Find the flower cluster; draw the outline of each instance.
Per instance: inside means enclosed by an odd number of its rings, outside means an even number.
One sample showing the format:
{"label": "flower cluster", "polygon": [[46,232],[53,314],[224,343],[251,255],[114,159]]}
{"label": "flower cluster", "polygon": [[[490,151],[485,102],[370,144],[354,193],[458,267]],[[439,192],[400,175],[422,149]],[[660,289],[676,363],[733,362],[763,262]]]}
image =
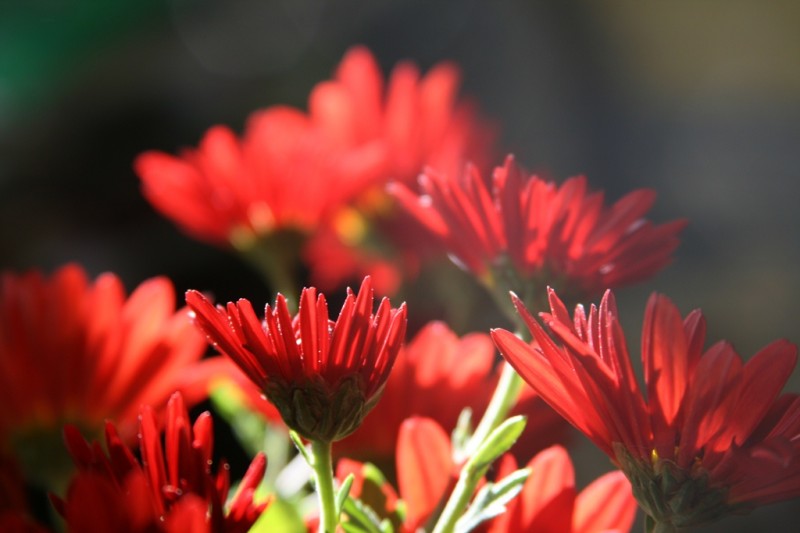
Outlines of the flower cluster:
{"label": "flower cluster", "polygon": [[73,425],[65,428],[65,440],[79,472],[72,480],[65,499],[54,497],[54,503],[70,531],[96,532],[121,531],[144,532],[156,531],[173,532],[183,531],[239,533],[247,532],[266,507],[268,502],[254,503],[254,493],[265,472],[267,458],[262,454],[255,457],[229,504],[230,475],[228,466],[223,462],[215,474],[211,470],[213,451],[213,429],[210,413],[204,412],[192,425],[182,396],[177,393],[169,400],[167,410],[165,447],[162,448],[160,432],[152,409],[145,407],[140,416],[141,463],[122,440],[113,424],[107,423],[105,430],[105,449],[97,442],[90,445]]}
{"label": "flower cluster", "polygon": [[[611,289],[648,279],[670,263],[686,221],[659,223],[648,220],[656,192],[640,188],[611,203],[582,176],[555,183],[524,172],[511,155],[489,173],[495,130],[459,92],[459,69],[445,62],[423,74],[409,61],[396,66],[386,80],[366,47],[349,49],[331,78],[314,86],[305,111],[278,104],[252,113],[241,136],[225,125],[212,127],[196,147],[177,156],[154,150],[141,154],[133,164],[151,205],[194,238],[237,252],[261,272],[276,299],[258,314],[248,298],[216,306],[201,286],[184,293],[188,310],[176,310],[173,284],[164,277],[143,282],[127,297],[120,278],[108,272],[91,281],[80,266],[67,264],[49,277],[38,271],[0,276],[0,530],[42,532],[55,525],[29,504],[28,495],[46,492],[69,532],[152,532],[339,531],[382,532],[523,531],[592,533],[630,531],[640,507],[647,533],[678,531],[769,503],[800,496],[800,396],[781,392],[797,362],[797,347],[785,340],[773,341],[745,363],[727,341],[705,348],[706,322],[699,310],[684,317],[667,297],[654,293],[647,305],[642,336],[643,390],[636,375]],[[569,422],[609,456],[612,470],[578,492],[566,431]],[[250,465],[238,483],[214,449],[212,415],[205,411],[192,423],[188,408],[208,398],[230,427]],[[432,255],[447,256],[468,275],[430,263]],[[493,297],[473,315],[466,299],[485,297],[481,284]],[[443,293],[446,297],[433,321],[422,309]],[[375,306],[375,294],[399,294],[413,303],[394,306],[386,296]],[[580,303],[601,294],[602,301],[587,312]],[[330,316],[328,301],[342,302],[338,317]]]}
{"label": "flower cluster", "polygon": [[120,278],[107,272],[90,283],[82,267],[67,264],[48,278],[36,270],[19,276],[7,271],[0,279],[0,391],[0,444],[3,453],[17,457],[25,476],[32,482],[46,486],[67,475],[71,469],[61,444],[61,429],[66,424],[73,424],[90,437],[100,436],[106,418],[115,419],[122,436],[128,442],[135,438],[139,408],[143,403],[161,411],[174,390],[181,390],[191,404],[205,397],[206,384],[213,372],[213,365],[200,361],[205,349],[202,336],[192,325],[185,311],[175,312],[175,295],[171,281],[162,277],[143,282],[127,299]]}

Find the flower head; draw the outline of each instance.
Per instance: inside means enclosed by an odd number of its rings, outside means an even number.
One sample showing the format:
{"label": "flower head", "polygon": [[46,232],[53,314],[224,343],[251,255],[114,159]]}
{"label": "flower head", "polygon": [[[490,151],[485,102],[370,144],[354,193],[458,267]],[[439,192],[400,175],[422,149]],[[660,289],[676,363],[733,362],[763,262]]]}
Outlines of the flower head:
{"label": "flower head", "polygon": [[347,51],[336,71],[333,79],[317,84],[309,97],[309,112],[312,120],[342,145],[363,145],[378,139],[384,146],[386,156],[382,182],[392,179],[411,182],[426,164],[443,172],[459,169],[468,159],[480,164],[488,161],[495,130],[479,119],[473,105],[458,97],[460,70],[452,63],[439,63],[423,76],[412,62],[402,62],[396,65],[386,82],[373,55],[366,47],[356,46]]}
{"label": "flower head", "polygon": [[192,403],[205,396],[206,365],[199,362],[205,350],[203,339],[193,327],[185,311],[175,312],[174,286],[165,278],[155,278],[140,284],[127,299],[121,281],[114,275],[106,272],[91,283],[78,265],[66,265],[47,278],[37,271],[19,275],[3,273],[0,281],[0,445],[20,462],[28,480],[45,483],[65,465],[61,460],[61,428],[66,423],[75,424],[88,435],[100,435],[106,418],[117,419],[123,439],[134,439],[139,406],[146,403],[161,412],[172,392],[182,389]]}
{"label": "flower head", "polygon": [[[492,521],[488,529],[489,533],[510,533],[524,531],[533,531],[544,533],[625,533],[631,530],[637,507],[631,491],[631,486],[621,471],[614,471],[599,477],[578,494],[576,490],[573,465],[566,450],[560,446],[553,446],[534,456],[526,466],[531,472],[519,495],[508,504],[506,512]],[[496,478],[501,479],[516,469],[516,461],[509,454],[501,459]]]}
{"label": "flower head", "polygon": [[585,177],[571,178],[559,186],[534,176],[526,177],[510,155],[503,166],[494,169],[491,191],[475,167],[470,166],[458,177],[428,172],[420,178],[421,196],[401,184],[393,188],[395,196],[408,211],[443,243],[454,260],[491,285],[505,289],[518,288],[526,282],[557,286],[562,292],[580,296],[594,295],[605,289],[641,280],[651,276],[666,264],[678,244],[677,235],[685,224],[682,220],[657,226],[643,218],[654,202],[655,194],[649,190],[634,191],[610,206],[604,206],[603,193],[589,193]]}
{"label": "flower head", "polygon": [[528,345],[507,331],[493,330],[494,340],[504,357],[551,406],[609,455],[631,480],[637,499],[652,521],[683,527],[716,519],[727,513],[800,495],[800,397],[779,394],[797,361],[797,347],[783,340],[771,343],[745,364],[728,342],[718,342],[703,353],[706,327],[702,314],[695,310],[684,319],[668,298],[654,294],[648,302],[642,336],[642,351],[647,397],[643,397],[633,370],[612,293],[607,291],[598,309],[592,305],[588,317],[579,305],[572,320],[555,291],[550,291],[551,312],[541,317],[560,344],[554,343],[518,300],[514,301],[539,346]]}
{"label": "flower head", "polygon": [[455,173],[469,160],[484,168],[491,160],[495,129],[480,117],[471,102],[459,97],[460,73],[457,66],[450,62],[439,63],[423,74],[416,65],[408,61],[397,64],[386,79],[372,53],[364,46],[356,46],[347,51],[332,78],[316,85],[309,98],[309,118],[341,150],[374,144],[380,146],[383,156],[373,184],[362,191],[355,199],[356,210],[345,210],[338,213],[326,227],[327,231],[314,234],[303,257],[310,266],[311,279],[319,287],[326,289],[369,274],[389,291],[397,289],[399,277],[415,273],[419,269],[421,244],[430,240],[423,232],[409,224],[404,213],[396,209],[392,200],[385,192],[385,185],[391,180],[412,184],[426,165],[446,174]]}
{"label": "flower head", "polygon": [[156,151],[145,152],[136,159],[134,167],[142,181],[143,193],[154,207],[194,237],[221,246],[233,245],[246,249],[251,241],[281,230],[311,232],[333,211],[349,200],[374,178],[383,158],[383,152],[375,142],[356,146],[341,146],[331,142],[323,131],[304,113],[288,107],[276,106],[251,114],[242,140],[225,126],[215,126],[206,133],[197,149],[187,150],[179,157]]}
{"label": "flower head", "polygon": [[248,531],[269,502],[254,503],[253,496],[266,470],[266,458],[262,453],[255,457],[231,501],[227,503],[230,481],[230,470],[223,461],[216,473],[212,472],[213,428],[209,412],[202,413],[192,425],[181,395],[177,393],[169,400],[166,427],[165,448],[161,443],[161,437],[152,409],[146,406],[142,410],[140,424],[141,463],[120,438],[114,425],[107,422],[105,436],[105,450],[97,441],[90,445],[73,426],[65,428],[65,440],[78,470],[64,499],[52,496],[53,503],[64,518],[70,531],[101,532],[113,531],[150,532],[173,532],[186,531],[240,533]]}
{"label": "flower head", "polygon": [[354,431],[379,398],[404,338],[406,326],[406,304],[397,309],[391,308],[389,300],[384,298],[374,315],[372,281],[366,277],[358,294],[349,291],[337,321],[330,321],[326,299],[313,288],[305,288],[300,296],[299,312],[292,318],[285,299],[280,293],[273,308],[267,304],[263,323],[258,320],[249,301],[244,299],[216,308],[200,292],[188,291],[186,297],[188,305],[195,312],[195,322],[217,348],[233,360],[278,409],[287,425],[305,437],[321,441],[334,441],[342,438]]}

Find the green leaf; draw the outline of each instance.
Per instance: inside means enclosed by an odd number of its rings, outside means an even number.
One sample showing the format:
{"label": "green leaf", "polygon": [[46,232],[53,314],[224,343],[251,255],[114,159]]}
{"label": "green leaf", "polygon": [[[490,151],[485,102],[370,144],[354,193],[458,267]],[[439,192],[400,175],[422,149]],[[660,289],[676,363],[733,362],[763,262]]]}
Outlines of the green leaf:
{"label": "green leaf", "polygon": [[510,418],[506,420],[491,432],[485,441],[480,444],[474,456],[469,459],[465,467],[470,471],[483,476],[490,465],[499,457],[504,453],[509,450],[519,437],[526,425],[526,417],[519,415]]}
{"label": "green leaf", "polygon": [[386,518],[382,520],[380,524],[380,528],[382,533],[394,533],[394,528],[391,521],[387,518]]}
{"label": "green leaf", "polygon": [[341,513],[346,499],[347,499],[352,485],[355,477],[352,473],[347,476],[342,484],[338,490],[336,496],[336,507],[337,515]]}
{"label": "green leaf", "polygon": [[[262,415],[249,409],[243,398],[243,394],[236,385],[229,381],[225,381],[211,389],[210,397],[215,413],[219,414],[231,428],[245,451],[252,457],[265,448],[265,438],[267,434],[267,422]],[[272,458],[273,454],[269,454],[271,463],[275,462]]]}
{"label": "green leaf", "polygon": [[[342,509],[348,520],[342,520],[340,523],[346,531],[356,531],[370,533],[383,533],[381,526],[381,520],[374,510],[359,500],[348,496],[343,505]],[[346,525],[357,529],[347,529]]]}
{"label": "green leaf", "polygon": [[498,482],[486,484],[476,495],[472,503],[465,513],[457,522],[455,528],[455,533],[466,533],[474,529],[483,522],[491,519],[505,512],[507,504],[520,493],[531,472],[530,469],[525,468],[513,472]]}
{"label": "green leaf", "polygon": [[314,463],[313,458],[311,454],[302,441],[302,439],[296,431],[291,430],[289,433],[291,439],[300,453],[306,461],[308,465],[312,468]]}
{"label": "green leaf", "polygon": [[362,473],[366,481],[372,481],[376,486],[380,487],[387,483],[386,478],[379,468],[372,463],[364,463],[362,466]]}
{"label": "green leaf", "polygon": [[468,406],[461,411],[455,428],[453,431],[451,438],[452,446],[455,454],[460,455],[466,448],[473,433],[472,420],[472,411]]}

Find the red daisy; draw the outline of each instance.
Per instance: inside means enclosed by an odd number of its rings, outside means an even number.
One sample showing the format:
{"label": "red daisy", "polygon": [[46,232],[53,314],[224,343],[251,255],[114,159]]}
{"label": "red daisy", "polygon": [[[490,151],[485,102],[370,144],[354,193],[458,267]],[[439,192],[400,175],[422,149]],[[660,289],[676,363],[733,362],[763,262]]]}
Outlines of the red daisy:
{"label": "red daisy", "polygon": [[142,182],[144,194],[154,207],[194,237],[221,246],[234,245],[245,250],[254,239],[282,230],[311,232],[333,211],[362,190],[376,176],[384,157],[380,143],[368,143],[357,146],[344,146],[331,140],[306,114],[288,107],[276,106],[255,113],[249,118],[243,138],[239,139],[225,126],[216,126],[207,132],[196,150],[186,150],[179,158],[156,150],[145,152],[136,159],[134,167]]}
{"label": "red daisy", "polygon": [[445,172],[458,169],[468,160],[488,163],[495,128],[486,125],[477,115],[472,104],[458,97],[460,70],[452,63],[439,63],[423,76],[412,62],[402,62],[395,66],[386,82],[374,57],[366,47],[356,46],[347,51],[331,80],[317,84],[309,97],[309,112],[313,121],[343,146],[356,146],[378,141],[384,144],[387,156],[383,174],[384,181],[391,179],[412,181],[426,164]]}
{"label": "red daisy", "polygon": [[355,430],[379,398],[404,338],[406,326],[406,307],[403,303],[398,310],[391,308],[389,300],[384,297],[374,315],[371,279],[366,277],[358,294],[349,291],[337,321],[330,321],[326,299],[313,288],[303,288],[297,315],[293,318],[282,295],[278,294],[274,308],[267,305],[263,323],[257,318],[249,301],[242,299],[225,307],[216,307],[197,291],[187,291],[186,301],[195,314],[195,322],[212,344],[234,361],[278,409],[287,425],[308,439],[327,442],[341,439]]}
{"label": "red daisy", "polygon": [[414,273],[419,269],[421,244],[430,240],[419,230],[410,232],[406,214],[396,210],[383,188],[389,180],[399,180],[411,184],[426,165],[447,174],[455,172],[468,160],[484,166],[490,162],[495,129],[479,117],[471,103],[458,96],[460,71],[453,63],[439,63],[423,75],[413,63],[405,61],[395,66],[386,81],[372,53],[361,45],[347,50],[332,79],[317,84],[308,100],[311,120],[341,147],[356,147],[376,143],[382,147],[384,157],[374,185],[357,196],[360,213],[349,210],[339,213],[327,228],[327,234],[316,234],[305,251],[304,260],[310,265],[311,278],[318,287],[331,288],[369,274],[390,293],[397,289],[399,279]]}
{"label": "red daisy", "polygon": [[648,278],[668,263],[678,243],[678,234],[686,223],[680,220],[657,226],[643,218],[654,202],[655,192],[643,189],[632,192],[609,207],[605,206],[602,192],[589,193],[585,177],[570,178],[560,186],[534,176],[526,177],[510,155],[503,166],[493,172],[491,192],[476,167],[468,166],[457,178],[429,172],[420,177],[420,196],[401,184],[393,188],[394,194],[407,211],[443,243],[454,260],[484,280],[487,284],[505,289],[519,288],[531,282],[539,286],[553,285],[574,296],[594,295],[608,287],[615,287]]}
{"label": "red daisy", "polygon": [[223,460],[216,473],[212,473],[213,439],[212,419],[208,412],[201,414],[192,425],[181,395],[177,392],[169,401],[167,413],[165,447],[162,449],[161,436],[152,408],[144,406],[140,418],[141,464],[123,442],[112,423],[106,423],[105,448],[95,441],[91,446],[73,426],[65,428],[66,443],[78,469],[65,498],[51,497],[56,508],[63,517],[70,531],[93,532],[123,531],[138,532],[169,532],[190,531],[222,533],[243,533],[248,531],[266,507],[268,502],[254,503],[253,496],[266,470],[266,458],[262,453],[255,457],[229,504],[230,471]]}
{"label": "red daisy", "polygon": [[506,330],[493,330],[492,335],[503,356],[550,405],[609,455],[631,480],[636,498],[654,524],[682,527],[713,520],[724,514],[800,495],[800,398],[793,394],[779,395],[797,360],[797,347],[784,340],[772,342],[745,364],[729,343],[722,341],[703,352],[706,327],[702,314],[695,310],[684,319],[668,298],[654,294],[648,302],[642,336],[642,356],[648,400],[643,397],[633,371],[612,293],[607,291],[598,309],[592,305],[588,317],[579,305],[572,320],[556,292],[550,291],[550,313],[541,316],[560,344],[556,344],[537,323],[517,298],[514,302],[539,346],[528,345]]}
{"label": "red daisy", "polygon": [[171,282],[164,277],[144,281],[127,299],[121,281],[114,275],[106,272],[91,283],[78,265],[66,265],[47,278],[36,270],[22,275],[5,272],[0,279],[0,447],[20,462],[28,480],[49,484],[62,474],[70,461],[57,452],[62,448],[60,434],[64,423],[74,424],[90,435],[100,435],[105,419],[116,418],[123,438],[134,438],[139,406],[146,403],[161,411],[174,390],[184,390],[192,403],[205,397],[210,366],[199,362],[205,351],[205,344],[184,311],[175,312],[175,295]]}

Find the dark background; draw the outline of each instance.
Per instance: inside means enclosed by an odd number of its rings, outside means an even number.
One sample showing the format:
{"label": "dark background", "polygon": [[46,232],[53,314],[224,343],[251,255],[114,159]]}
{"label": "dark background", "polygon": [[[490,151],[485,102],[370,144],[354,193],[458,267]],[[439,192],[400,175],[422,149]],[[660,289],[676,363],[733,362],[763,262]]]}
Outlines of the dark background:
{"label": "dark background", "polygon": [[[166,273],[181,293],[188,288],[213,290],[219,300],[246,297],[260,303],[272,297],[256,275],[231,254],[189,239],[154,212],[141,196],[130,162],[142,150],[155,148],[171,152],[196,143],[208,126],[224,123],[239,131],[250,111],[280,102],[303,107],[312,84],[329,77],[346,49],[359,42],[372,48],[386,73],[399,59],[412,59],[425,69],[446,58],[462,65],[464,89],[501,128],[500,152],[513,151],[524,165],[558,179],[583,172],[613,200],[636,187],[654,187],[660,194],[652,216],[657,222],[685,216],[690,222],[674,264],[652,282],[617,293],[634,355],[646,297],[654,289],[670,295],[684,312],[700,306],[709,318],[709,339],[731,339],[745,358],[776,337],[798,338],[796,299],[800,291],[797,202],[800,167],[800,4],[792,2],[701,1],[653,2],[548,2],[453,0],[442,1],[210,0],[66,1],[0,0],[0,268],[21,271],[35,266],[50,271],[68,261],[79,261],[93,275],[107,270],[119,273],[130,289],[148,277]],[[730,519],[703,531],[785,531],[784,520],[800,520],[800,504],[788,503],[763,509],[742,520]],[[578,465],[594,465],[598,459],[588,451],[577,456]],[[800,392],[798,371],[788,389]]]}

